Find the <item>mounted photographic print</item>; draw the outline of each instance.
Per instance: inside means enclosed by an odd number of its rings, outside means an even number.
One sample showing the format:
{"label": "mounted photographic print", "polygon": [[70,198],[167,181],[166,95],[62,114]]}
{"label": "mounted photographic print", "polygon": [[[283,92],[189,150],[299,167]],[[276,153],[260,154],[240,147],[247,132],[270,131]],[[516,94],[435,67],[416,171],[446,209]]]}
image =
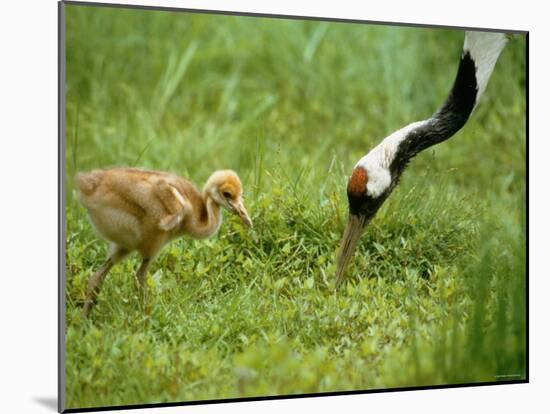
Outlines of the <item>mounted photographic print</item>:
{"label": "mounted photographic print", "polygon": [[68,412],[209,402],[299,397],[524,382],[528,382],[527,347],[527,33],[499,29],[434,27],[329,19],[69,2],[60,2],[60,343],[59,410]]}

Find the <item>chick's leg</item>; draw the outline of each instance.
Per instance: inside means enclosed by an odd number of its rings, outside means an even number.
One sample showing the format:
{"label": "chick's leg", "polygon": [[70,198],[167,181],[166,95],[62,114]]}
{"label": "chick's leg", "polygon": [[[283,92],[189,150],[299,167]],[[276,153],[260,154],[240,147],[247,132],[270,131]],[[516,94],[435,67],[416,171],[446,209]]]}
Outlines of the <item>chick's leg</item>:
{"label": "chick's leg", "polygon": [[123,259],[129,252],[125,249],[117,245],[113,245],[107,259],[95,273],[89,278],[88,283],[86,298],[83,311],[85,316],[87,316],[95,303],[104,279],[114,264]]}
{"label": "chick's leg", "polygon": [[146,278],[148,270],[153,259],[149,257],[144,257],[142,261],[141,265],[138,270],[136,276],[138,284],[139,292],[141,299],[144,309],[143,307],[145,313],[150,313],[150,308],[148,302],[148,286],[146,286]]}
{"label": "chick's leg", "polygon": [[145,287],[145,281],[147,273],[151,263],[152,259],[148,257],[144,257],[142,261],[141,265],[137,272],[136,276],[138,283],[138,285],[140,289],[144,289]]}

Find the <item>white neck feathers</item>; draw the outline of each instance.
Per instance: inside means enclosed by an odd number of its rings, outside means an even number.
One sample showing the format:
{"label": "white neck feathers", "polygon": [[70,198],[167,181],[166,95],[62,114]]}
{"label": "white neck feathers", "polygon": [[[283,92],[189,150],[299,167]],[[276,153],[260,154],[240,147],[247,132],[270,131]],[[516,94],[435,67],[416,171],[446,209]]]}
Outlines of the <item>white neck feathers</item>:
{"label": "white neck feathers", "polygon": [[463,53],[469,52],[472,59],[475,63],[476,71],[476,78],[478,89],[476,99],[476,105],[481,96],[484,92],[497,60],[501,52],[508,40],[506,34],[502,33],[486,32],[474,32],[468,31],[465,35]]}

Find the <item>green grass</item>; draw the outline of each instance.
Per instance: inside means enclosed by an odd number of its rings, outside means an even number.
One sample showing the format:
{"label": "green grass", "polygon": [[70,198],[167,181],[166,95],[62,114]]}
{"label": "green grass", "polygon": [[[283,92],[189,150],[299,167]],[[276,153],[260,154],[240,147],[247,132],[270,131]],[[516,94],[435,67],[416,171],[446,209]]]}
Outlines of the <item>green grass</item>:
{"label": "green grass", "polygon": [[[335,257],[347,214],[346,179],[357,160],[393,130],[430,115],[443,101],[454,78],[464,32],[353,24],[296,21],[67,6],[67,111],[66,170],[67,263],[66,387],[68,408],[458,383],[515,380],[526,378],[525,315],[525,173],[525,38],[516,36],[503,51],[485,95],[466,127],[449,141],[418,156],[405,173],[401,183],[366,231],[349,272],[349,280],[337,294],[332,288]],[[201,185],[214,169],[233,168],[242,176],[246,204],[256,227],[247,232],[237,218],[227,215],[218,235],[204,242],[183,238],[167,246],[152,267],[148,284],[151,291],[149,304],[140,303],[133,276],[138,264],[136,256],[114,267],[104,284],[97,307],[87,321],[80,315],[87,279],[105,258],[106,245],[91,228],[84,209],[75,201],[72,178],[75,172],[113,165],[129,165],[173,171]]]}

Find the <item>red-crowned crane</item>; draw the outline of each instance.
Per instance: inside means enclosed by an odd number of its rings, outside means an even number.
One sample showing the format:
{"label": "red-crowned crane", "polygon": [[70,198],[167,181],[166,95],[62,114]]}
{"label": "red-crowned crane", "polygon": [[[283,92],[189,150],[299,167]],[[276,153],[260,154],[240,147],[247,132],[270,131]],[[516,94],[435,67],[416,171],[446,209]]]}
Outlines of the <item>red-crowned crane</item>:
{"label": "red-crowned crane", "polygon": [[216,171],[208,179],[201,192],[189,181],[170,173],[132,168],[113,168],[76,174],[75,180],[80,201],[87,209],[92,223],[96,229],[111,245],[107,260],[89,279],[83,314],[88,315],[95,302],[103,281],[113,265],[123,259],[132,251],[138,251],[142,258],[142,263],[137,272],[138,285],[142,288],[150,264],[162,247],[172,239],[185,235],[199,239],[209,237],[217,232],[222,221],[221,208],[226,209],[240,217],[244,224],[251,227],[252,223],[242,201],[242,187],[240,179],[234,171],[228,170]]}
{"label": "red-crowned crane", "polygon": [[508,36],[504,33],[468,31],[465,35],[463,50],[454,84],[443,106],[428,119],[412,123],[388,136],[357,163],[348,182],[347,189],[349,212],[347,224],[341,243],[337,260],[336,279],[336,289],[344,280],[346,268],[353,254],[361,235],[368,224],[399,182],[400,177],[410,160],[421,151],[450,138],[464,126],[484,91],[500,53],[507,42]]}

